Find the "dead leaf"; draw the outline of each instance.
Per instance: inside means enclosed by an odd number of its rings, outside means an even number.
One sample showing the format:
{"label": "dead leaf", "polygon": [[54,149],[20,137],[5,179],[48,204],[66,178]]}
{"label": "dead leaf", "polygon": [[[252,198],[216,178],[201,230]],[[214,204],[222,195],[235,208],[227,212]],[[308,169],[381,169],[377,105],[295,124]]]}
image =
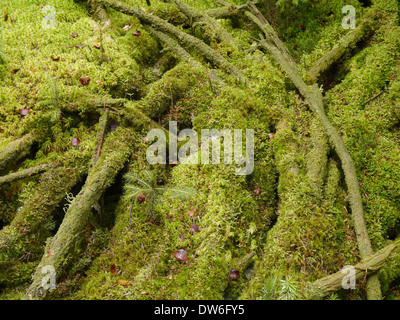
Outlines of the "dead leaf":
{"label": "dead leaf", "polygon": [[116,272],[116,265],[114,264],[112,264],[110,268],[110,272],[111,274],[115,274]]}
{"label": "dead leaf", "polygon": [[76,138],[73,138],[71,142],[71,146],[75,146],[80,144],[80,139],[75,137]]}
{"label": "dead leaf", "polygon": [[19,109],[19,113],[23,116],[25,116],[30,112],[30,108],[22,108],[24,109]]}
{"label": "dead leaf", "polygon": [[88,77],[82,77],[77,80],[84,86],[86,86],[90,83],[91,79]]}

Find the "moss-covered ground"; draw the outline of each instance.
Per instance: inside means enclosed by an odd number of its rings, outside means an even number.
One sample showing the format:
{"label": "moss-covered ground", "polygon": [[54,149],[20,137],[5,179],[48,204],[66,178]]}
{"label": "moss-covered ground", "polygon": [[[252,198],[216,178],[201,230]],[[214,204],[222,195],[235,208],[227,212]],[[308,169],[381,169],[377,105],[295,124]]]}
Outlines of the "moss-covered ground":
{"label": "moss-covered ground", "polygon": [[[21,156],[0,166],[1,175],[51,162],[55,166],[44,173],[0,186],[0,299],[17,299],[25,296],[40,261],[53,253],[45,252],[67,219],[67,212],[77,210],[74,202],[91,182],[104,192],[81,226],[80,239],[66,262],[56,262],[63,266],[63,272],[57,275],[57,288],[47,295],[47,299],[271,299],[300,298],[307,284],[360,261],[341,161],[329,141],[321,124],[271,55],[261,50],[254,40],[259,34],[258,27],[243,15],[233,19],[218,19],[219,24],[233,37],[222,41],[201,23],[190,25],[190,20],[173,4],[152,0],[150,8],[144,0],[121,1],[158,16],[202,40],[239,70],[249,81],[245,84],[216,68],[194,48],[187,49],[200,64],[192,65],[164,47],[138,19],[108,8],[108,21],[101,21],[93,8],[80,1],[3,0],[0,10],[0,156],[19,137],[27,140],[16,147]],[[329,120],[338,130],[355,164],[363,203],[367,231],[374,251],[385,247],[400,234],[400,45],[399,2],[394,0],[375,0],[368,6],[358,1],[309,1],[298,3],[280,1],[262,1],[259,7],[281,38],[303,75],[349,31],[342,28],[342,7],[349,4],[355,6],[360,21],[371,6],[381,19],[372,36],[361,41],[325,72],[318,81]],[[169,121],[178,121],[178,129],[255,129],[254,172],[248,176],[235,175],[235,164],[150,165],[145,158],[150,143],[144,138],[150,126],[168,128]],[[184,200],[160,195],[152,206],[153,216],[148,220],[150,201],[139,203],[125,186],[125,173],[141,174],[147,170],[156,172],[158,185],[195,189],[197,196]],[[400,268],[396,254],[379,273],[383,296],[389,299],[398,299]],[[110,109],[110,119],[120,127],[107,134],[99,162],[93,166],[93,156],[98,145],[99,117],[115,99],[126,99]],[[365,287],[362,282],[354,292],[339,291],[329,299],[365,299]],[[210,0],[187,0],[187,4],[199,10],[218,8],[219,4]],[[49,24],[44,5],[55,7],[55,28],[45,27],[41,23]],[[96,172],[108,172],[110,181],[86,181]],[[173,257],[180,248],[187,251],[188,260],[181,262]],[[228,277],[234,268],[240,272],[239,280]],[[285,292],[283,283],[295,287],[295,292]],[[198,226],[198,232],[190,232],[193,224]],[[239,6],[245,2],[230,0]]]}

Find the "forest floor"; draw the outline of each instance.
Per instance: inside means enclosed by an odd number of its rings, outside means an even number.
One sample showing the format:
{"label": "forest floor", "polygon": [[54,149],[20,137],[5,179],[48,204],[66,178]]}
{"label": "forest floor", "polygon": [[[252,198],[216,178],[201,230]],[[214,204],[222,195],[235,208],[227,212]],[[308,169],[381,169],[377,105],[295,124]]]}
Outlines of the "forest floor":
{"label": "forest floor", "polygon": [[[0,299],[267,299],[400,299],[400,291],[400,116],[400,49],[399,2],[395,0],[276,1],[148,0],[3,0],[0,9]],[[174,143],[185,156],[190,145],[185,143],[190,131],[193,163],[172,160],[165,163],[152,163],[147,154],[155,147],[170,160]],[[221,143],[220,161],[210,164],[210,154],[200,147],[207,142],[199,140],[205,130],[218,130],[220,134],[208,137]],[[353,266],[355,289],[343,288],[344,266]],[[239,137],[242,143],[234,143],[234,157],[229,152],[229,139]],[[241,158],[248,160],[251,153],[255,165],[239,163]],[[237,168],[246,165],[252,169],[239,175]],[[157,132],[158,144],[154,144],[150,132]],[[347,19],[355,19],[354,28],[348,28]],[[177,132],[169,130],[177,122]],[[355,17],[346,16],[354,10]]]}

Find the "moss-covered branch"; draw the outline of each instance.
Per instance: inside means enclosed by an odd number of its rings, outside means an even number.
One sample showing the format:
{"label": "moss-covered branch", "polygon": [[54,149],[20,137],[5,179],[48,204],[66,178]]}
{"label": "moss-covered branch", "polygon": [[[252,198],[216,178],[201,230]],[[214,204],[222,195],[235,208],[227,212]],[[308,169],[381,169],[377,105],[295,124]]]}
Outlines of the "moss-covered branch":
{"label": "moss-covered branch", "polygon": [[46,294],[41,286],[42,276],[41,269],[47,265],[52,265],[55,269],[57,274],[57,278],[60,279],[67,268],[74,260],[79,253],[79,243],[82,233],[92,209],[98,202],[101,196],[104,192],[111,184],[118,173],[122,168],[133,150],[132,145],[133,140],[131,130],[120,128],[117,131],[111,132],[107,138],[103,147],[101,155],[96,163],[90,170],[85,184],[80,192],[72,202],[57,233],[48,243],[46,247],[45,252],[33,278],[33,282],[27,292],[26,297],[30,299],[37,299],[41,298]]}
{"label": "moss-covered branch", "polygon": [[[274,46],[275,41],[281,42],[277,36],[278,35],[270,36],[266,33],[267,39],[261,41],[261,45],[271,53],[303,96],[313,112],[317,116],[324,128],[342,163],[342,167],[345,174],[345,178],[348,190],[349,198],[357,240],[361,258],[365,259],[372,254],[372,250],[365,223],[362,200],[359,188],[357,176],[353,160],[348,152],[344,143],[338,131],[331,123],[325,113],[322,95],[317,85],[307,86],[291,61],[288,61],[285,56],[279,48],[284,45]],[[371,277],[367,283],[369,299],[381,299],[380,285],[377,277]],[[268,23],[264,18],[262,23]],[[257,17],[261,14],[258,12]],[[268,30],[273,30],[272,27]],[[253,11],[257,10],[253,8]]]}
{"label": "moss-covered branch", "polygon": [[100,118],[99,120],[99,124],[97,142],[97,147],[92,159],[90,166],[91,167],[95,164],[100,156],[104,140],[104,139],[109,121],[109,110],[106,110]]}
{"label": "moss-covered branch", "polygon": [[372,8],[365,17],[363,21],[359,24],[357,28],[350,32],[346,34],[343,38],[339,40],[331,50],[317,61],[307,72],[304,78],[306,82],[310,84],[314,83],[318,80],[319,76],[348,52],[354,48],[357,44],[359,42],[371,35],[373,31],[377,24],[374,18],[374,11]]}
{"label": "moss-covered branch", "polygon": [[176,0],[163,0],[166,2],[175,4],[184,15],[188,17],[191,22],[200,24],[204,29],[206,33],[212,35],[212,37],[217,39],[222,42],[226,42],[231,44],[237,47],[236,41],[229,32],[228,32],[212,17],[208,16],[206,12],[202,12],[180,1]]}
{"label": "moss-covered branch", "polygon": [[146,24],[152,26],[158,30],[172,35],[180,40],[186,47],[193,47],[200,51],[209,61],[227,73],[235,76],[240,79],[241,82],[246,82],[244,77],[239,70],[230,63],[221,55],[214,50],[209,46],[199,39],[188,34],[164,20],[154,15],[148,14],[140,9],[129,6],[117,0],[99,0],[99,3],[116,10],[135,17],[139,19],[142,24]]}
{"label": "moss-covered branch", "polygon": [[[395,253],[398,254],[398,249],[400,245],[400,240],[398,240],[383,248],[359,263],[354,266],[356,272],[355,276],[357,281],[361,280],[367,275],[374,274],[382,268],[385,264],[385,260]],[[336,273],[323,278],[319,279],[311,284],[306,290],[305,295],[307,299],[320,299],[342,288],[343,273],[340,271]]]}
{"label": "moss-covered branch", "polygon": [[186,62],[196,67],[200,67],[201,65],[199,62],[194,59],[193,58],[188,52],[179,45],[177,41],[166,34],[155,29],[149,26],[145,26],[145,28],[157,38],[160,42],[181,59]]}
{"label": "moss-covered branch", "polygon": [[37,251],[42,252],[40,246],[49,235],[51,224],[51,216],[56,207],[62,202],[68,192],[78,183],[85,171],[85,165],[80,168],[60,167],[51,169],[42,175],[37,186],[29,199],[25,203],[21,211],[18,212],[10,224],[4,227],[0,232],[0,252],[4,254],[10,258],[15,257],[19,258],[21,255],[29,251]]}
{"label": "moss-covered branch", "polygon": [[21,159],[26,156],[30,152],[32,144],[36,141],[33,133],[29,133],[20,138],[13,141],[3,148],[0,152],[0,171],[4,170],[10,163],[15,162]]}
{"label": "moss-covered branch", "polygon": [[45,171],[51,167],[51,165],[47,164],[42,164],[37,166],[25,169],[15,172],[9,174],[5,176],[0,177],[0,187],[2,184],[9,183],[14,182],[14,181],[30,177],[36,175]]}
{"label": "moss-covered branch", "polygon": [[245,4],[246,5],[241,5],[237,6],[233,5],[227,5],[223,7],[219,8],[211,9],[206,10],[207,15],[214,18],[215,19],[220,19],[237,17],[238,16],[246,10],[247,10],[247,5]]}

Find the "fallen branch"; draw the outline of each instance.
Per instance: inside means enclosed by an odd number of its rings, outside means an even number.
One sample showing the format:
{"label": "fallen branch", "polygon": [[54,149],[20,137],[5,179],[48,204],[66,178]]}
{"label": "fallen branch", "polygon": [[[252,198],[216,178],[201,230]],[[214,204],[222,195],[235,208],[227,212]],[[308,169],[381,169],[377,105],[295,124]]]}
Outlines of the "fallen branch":
{"label": "fallen branch", "polygon": [[[365,223],[362,201],[356,172],[353,160],[349,154],[343,141],[338,131],[330,122],[325,113],[323,102],[323,98],[317,84],[308,87],[299,73],[290,60],[287,60],[285,56],[279,48],[284,45],[282,43],[278,46],[273,45],[276,41],[281,42],[275,33],[274,37],[266,34],[267,38],[261,41],[260,45],[270,52],[286,73],[310,107],[314,114],[318,117],[324,128],[342,163],[342,167],[344,172],[349,196],[349,200],[352,212],[354,226],[357,238],[358,247],[360,252],[361,259],[366,259],[372,254],[372,250]],[[372,276],[367,283],[368,298],[372,300],[381,299],[381,294],[379,278]],[[262,15],[254,5],[251,10],[259,16]],[[268,23],[264,18],[262,23]],[[273,30],[271,26],[267,30]]]}
{"label": "fallen branch", "polygon": [[322,73],[326,71],[330,66],[336,62],[343,56],[357,45],[357,43],[371,35],[377,25],[372,15],[374,11],[370,11],[366,15],[363,21],[359,24],[357,28],[347,34],[335,44],[335,46],[326,54],[317,61],[310,69],[306,74],[304,78],[307,83],[311,84],[316,82]]}
{"label": "fallen branch", "polygon": [[0,177],[0,186],[6,183],[10,183],[18,180],[27,178],[41,173],[45,171],[51,167],[51,165],[47,164],[42,164],[40,165],[22,170],[8,174],[8,175]]}
{"label": "fallen branch", "polygon": [[360,105],[363,106],[364,106],[371,101],[377,98],[386,91],[384,90],[386,89],[382,89],[379,93],[368,99]]}
{"label": "fallen branch", "polygon": [[145,24],[145,28],[163,44],[172,52],[176,55],[182,60],[192,65],[192,66],[199,67],[202,65],[194,59],[192,57],[188,52],[179,45],[177,41],[166,34],[155,29]]}
{"label": "fallen branch", "polygon": [[271,39],[274,44],[279,50],[281,54],[285,57],[286,61],[290,64],[293,69],[297,69],[297,66],[290,55],[287,49],[283,43],[279,38],[272,26],[271,26],[257,8],[253,2],[247,2],[247,6],[250,11],[245,11],[245,15],[258,25],[258,27],[262,30],[265,35],[266,39]]}
{"label": "fallen branch", "polygon": [[109,110],[106,110],[102,116],[100,117],[99,124],[99,128],[98,139],[97,137],[98,142],[95,154],[94,155],[91,163],[90,168],[94,165],[95,165],[97,161],[100,156],[103,144],[104,138],[109,120]]}
{"label": "fallen branch", "polygon": [[220,68],[227,73],[233,75],[239,79],[244,84],[246,80],[239,70],[230,63],[221,55],[199,39],[188,34],[164,20],[154,15],[149,14],[143,11],[125,4],[116,0],[99,0],[99,3],[131,16],[133,16],[140,20],[142,24],[150,25],[160,31],[172,35],[180,40],[185,45],[189,47],[193,47],[200,51],[211,63]]}
{"label": "fallen branch", "polygon": [[[356,281],[361,280],[367,275],[375,274],[385,265],[385,261],[391,254],[392,256],[394,250],[400,246],[400,239],[394,242],[386,247],[378,251],[361,262],[354,266],[356,272],[355,277],[356,277]],[[305,298],[314,300],[317,299],[321,299],[325,296],[342,289],[342,283],[344,275],[340,270],[339,272],[317,280],[311,284],[306,290],[305,294]]]}
{"label": "fallen branch", "polygon": [[59,167],[50,169],[41,176],[37,186],[31,195],[26,201],[21,211],[18,211],[11,223],[3,228],[0,232],[0,253],[8,253],[13,257],[17,257],[31,250],[29,247],[37,249],[39,244],[45,241],[46,237],[49,236],[49,230],[41,229],[43,225],[51,221],[51,216],[54,210],[64,199],[66,195],[79,181],[85,172],[85,168],[79,168]]}
{"label": "fallen branch", "polygon": [[20,138],[17,139],[8,144],[5,148],[0,151],[0,171],[4,170],[10,163],[15,162],[21,159],[26,156],[30,152],[32,144],[35,142],[35,138],[33,134],[29,133]]}
{"label": "fallen branch", "polygon": [[131,129],[120,128],[110,133],[107,138],[103,147],[102,154],[96,163],[90,170],[85,184],[79,193],[71,203],[61,225],[58,230],[55,236],[49,241],[44,254],[33,277],[33,281],[26,294],[26,298],[31,299],[39,299],[44,298],[47,292],[43,290],[41,283],[43,275],[42,268],[47,265],[51,265],[55,268],[58,280],[60,279],[69,266],[74,257],[79,256],[80,248],[79,243],[88,218],[94,206],[96,206],[105,190],[110,186],[114,179],[125,163],[133,150]]}
{"label": "fallen branch", "polygon": [[184,15],[190,19],[191,23],[198,23],[204,26],[205,31],[211,34],[215,35],[216,39],[222,42],[224,41],[238,47],[236,40],[232,36],[232,35],[225,30],[214,18],[209,16],[206,12],[202,12],[180,1],[176,0],[163,0],[164,2],[171,3],[175,4]]}
{"label": "fallen branch", "polygon": [[78,103],[70,102],[68,101],[69,105],[65,105],[65,104],[61,106],[61,110],[65,112],[77,112],[77,111],[85,113],[98,113],[107,108],[113,111],[119,112],[129,100],[122,98],[115,99],[111,98],[101,97],[97,97],[95,98],[82,98],[79,103],[79,108]]}

